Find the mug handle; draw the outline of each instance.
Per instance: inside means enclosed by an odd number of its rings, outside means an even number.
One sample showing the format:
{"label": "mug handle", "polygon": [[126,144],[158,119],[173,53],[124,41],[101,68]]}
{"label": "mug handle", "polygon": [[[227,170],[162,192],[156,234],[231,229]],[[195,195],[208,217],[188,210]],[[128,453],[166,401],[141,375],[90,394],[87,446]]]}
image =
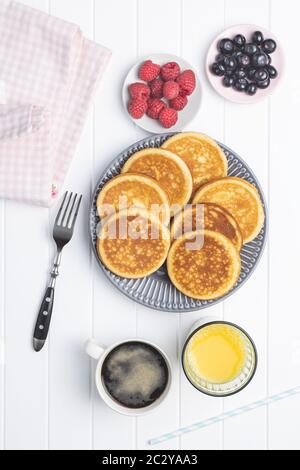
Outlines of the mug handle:
{"label": "mug handle", "polygon": [[100,360],[98,359],[104,354],[105,350],[105,348],[101,347],[96,341],[96,340],[92,338],[88,341],[87,342],[85,348],[86,353],[92,358],[96,360]]}

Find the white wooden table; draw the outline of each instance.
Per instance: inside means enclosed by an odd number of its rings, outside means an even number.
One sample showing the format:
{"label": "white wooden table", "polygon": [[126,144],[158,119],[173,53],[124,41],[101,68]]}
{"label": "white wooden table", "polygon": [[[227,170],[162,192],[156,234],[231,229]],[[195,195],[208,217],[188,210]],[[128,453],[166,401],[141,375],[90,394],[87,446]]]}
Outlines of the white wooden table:
{"label": "white wooden table", "polygon": [[[28,4],[79,24],[87,35],[113,50],[113,59],[98,94],[66,183],[66,188],[84,192],[85,200],[74,240],[65,252],[57,292],[50,338],[47,347],[38,355],[31,348],[31,336],[54,248],[50,236],[55,211],[0,201],[0,449],[145,449],[149,438],[178,427],[300,384],[300,319],[298,302],[300,257],[298,245],[299,224],[299,142],[300,120],[299,2],[294,0],[117,0],[25,0]],[[88,210],[91,191],[97,178],[109,161],[130,144],[144,136],[130,121],[122,109],[120,96],[122,81],[127,71],[138,57],[153,52],[167,52],[183,56],[199,71],[204,93],[202,108],[189,129],[204,132],[232,147],[245,159],[258,176],[269,202],[270,234],[268,248],[253,277],[231,299],[204,312],[241,324],[253,337],[259,350],[259,365],[256,377],[247,389],[236,396],[222,400],[206,397],[192,388],[183,375],[179,360],[182,344],[190,327],[203,313],[177,315],[155,312],[135,304],[114,289],[99,270],[91,253],[88,236]],[[115,341],[137,336],[153,340],[163,347],[171,357],[174,368],[174,383],[169,397],[157,412],[139,419],[127,418],[114,413],[103,404],[96,394],[93,382],[93,366],[84,353],[84,342],[91,336],[108,345]],[[204,75],[204,59],[208,45],[214,36],[227,26],[239,23],[253,23],[269,28],[281,39],[286,55],[286,74],[281,87],[271,99],[251,106],[234,105],[224,101],[210,88]],[[300,415],[300,397],[296,397],[160,445],[161,449],[300,449],[299,419]]]}

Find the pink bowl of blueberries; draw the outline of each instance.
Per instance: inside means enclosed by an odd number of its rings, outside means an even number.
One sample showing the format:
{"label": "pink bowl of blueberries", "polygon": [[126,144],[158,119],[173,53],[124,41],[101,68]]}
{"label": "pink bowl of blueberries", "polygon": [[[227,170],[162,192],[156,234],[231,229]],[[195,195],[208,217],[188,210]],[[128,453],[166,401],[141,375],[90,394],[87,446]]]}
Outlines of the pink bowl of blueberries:
{"label": "pink bowl of blueberries", "polygon": [[206,70],[209,81],[215,90],[223,97],[233,102],[243,104],[248,104],[257,102],[273,93],[278,86],[282,78],[284,69],[284,59],[282,49],[274,34],[264,28],[253,25],[237,25],[228,29],[219,35],[213,42],[209,49],[206,60]]}
{"label": "pink bowl of blueberries", "polygon": [[200,83],[195,70],[189,63],[179,57],[167,54],[154,54],[141,59],[132,67],[125,80],[123,88],[123,103],[127,113],[134,123],[146,131],[157,134],[166,132],[166,130],[179,131],[189,124],[198,112],[201,102],[201,90]]}

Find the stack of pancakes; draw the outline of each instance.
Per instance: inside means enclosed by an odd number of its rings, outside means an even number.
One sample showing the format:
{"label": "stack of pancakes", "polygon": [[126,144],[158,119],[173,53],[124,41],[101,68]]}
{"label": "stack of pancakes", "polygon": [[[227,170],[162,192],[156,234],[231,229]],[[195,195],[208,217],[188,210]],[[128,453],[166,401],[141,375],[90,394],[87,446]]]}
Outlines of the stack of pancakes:
{"label": "stack of pancakes", "polygon": [[223,296],[232,289],[238,280],[241,268],[240,251],[243,245],[255,239],[263,227],[265,214],[258,190],[244,179],[227,176],[228,170],[227,159],[219,145],[209,137],[198,133],[182,133],[172,137],[160,148],[151,148],[135,153],[125,164],[121,174],[108,182],[98,196],[97,206],[102,225],[101,234],[98,238],[98,249],[99,257],[108,269],[119,276],[134,279],[148,276],[160,268],[166,260],[169,277],[178,290],[190,297],[202,300],[210,300]]}

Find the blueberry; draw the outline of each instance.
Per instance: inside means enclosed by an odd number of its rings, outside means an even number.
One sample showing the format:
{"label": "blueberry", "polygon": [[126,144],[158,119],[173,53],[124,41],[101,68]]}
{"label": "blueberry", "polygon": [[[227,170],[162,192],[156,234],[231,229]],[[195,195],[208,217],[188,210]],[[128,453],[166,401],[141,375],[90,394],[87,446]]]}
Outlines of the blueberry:
{"label": "blueberry", "polygon": [[257,31],[253,33],[252,37],[252,41],[257,45],[261,45],[263,43],[264,39],[263,33],[261,31]]}
{"label": "blueberry", "polygon": [[219,69],[222,73],[224,76],[226,72],[226,69],[223,64],[217,64],[219,65]]}
{"label": "blueberry", "polygon": [[237,91],[242,91],[240,87],[239,80],[240,79],[235,79],[233,84],[233,88]]}
{"label": "blueberry", "polygon": [[223,79],[223,85],[228,88],[232,87],[234,82],[234,78],[231,76],[225,76]]}
{"label": "blueberry", "polygon": [[225,38],[220,41],[218,46],[221,53],[228,55],[228,54],[232,54],[234,51],[234,44],[232,40],[227,38]]}
{"label": "blueberry", "polygon": [[260,68],[267,67],[265,66],[269,65],[269,59],[267,55],[263,52],[258,52],[252,56],[252,65],[255,67]]}
{"label": "blueberry", "polygon": [[253,83],[250,83],[247,90],[247,94],[249,94],[251,96],[255,95],[257,91],[257,85]]}
{"label": "blueberry", "polygon": [[264,81],[257,82],[257,86],[262,89],[265,89],[269,87],[270,83],[270,79],[269,77]]}
{"label": "blueberry", "polygon": [[218,63],[223,63],[224,60],[226,56],[224,54],[220,53],[216,56],[215,62],[216,61]]}
{"label": "blueberry", "polygon": [[234,76],[235,78],[236,71],[228,69],[226,69],[225,74],[225,76],[229,77],[233,77]]}
{"label": "blueberry", "polygon": [[254,77],[257,70],[255,67],[249,67],[247,70],[247,77],[250,81],[254,80]]}
{"label": "blueberry", "polygon": [[234,37],[233,41],[234,45],[238,47],[239,48],[243,48],[246,43],[246,39],[243,35],[239,34],[238,34]]}
{"label": "blueberry", "polygon": [[257,83],[266,81],[269,77],[269,75],[266,69],[258,69],[255,74],[254,77],[255,82]]}
{"label": "blueberry", "polygon": [[243,78],[240,78],[235,80],[233,85],[236,90],[241,92],[246,91],[249,85],[248,81],[247,80]]}
{"label": "blueberry", "polygon": [[230,56],[226,56],[223,62],[223,64],[226,69],[226,70],[230,70],[234,71],[237,67],[237,61],[234,57]]}
{"label": "blueberry", "polygon": [[237,60],[238,63],[238,58],[244,53],[241,51],[235,51],[232,55],[231,57]]}
{"label": "blueberry", "polygon": [[247,67],[251,64],[251,60],[249,56],[245,54],[240,54],[242,55],[238,56],[238,64],[243,67]]}
{"label": "blueberry", "polygon": [[214,75],[219,76],[223,76],[225,73],[225,68],[222,64],[216,63],[215,63],[211,66],[211,70]]}
{"label": "blueberry", "polygon": [[253,43],[249,43],[245,45],[244,49],[244,53],[247,55],[251,56],[258,52],[259,49],[257,45]]}
{"label": "blueberry", "polygon": [[277,46],[276,42],[272,39],[265,39],[267,40],[263,41],[262,46],[263,51],[268,54],[271,54],[276,50]]}
{"label": "blueberry", "polygon": [[268,68],[267,69],[270,79],[274,79],[277,78],[278,74],[278,72],[276,68],[270,65],[266,67]]}
{"label": "blueberry", "polygon": [[247,78],[247,73],[245,69],[243,68],[239,68],[235,73],[235,77],[238,78]]}

